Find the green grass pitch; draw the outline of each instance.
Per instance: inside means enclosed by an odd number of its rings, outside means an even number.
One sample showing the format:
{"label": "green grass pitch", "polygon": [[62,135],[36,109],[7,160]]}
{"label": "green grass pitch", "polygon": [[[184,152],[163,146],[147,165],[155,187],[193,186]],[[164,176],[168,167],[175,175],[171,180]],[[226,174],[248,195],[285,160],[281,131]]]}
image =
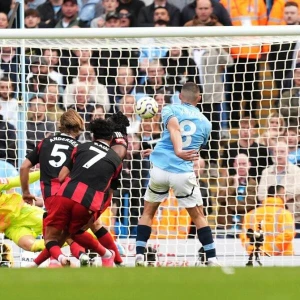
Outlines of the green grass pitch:
{"label": "green grass pitch", "polygon": [[104,269],[100,268],[62,269],[0,269],[0,292],[1,298],[6,300],[15,299],[22,300],[45,299],[58,300],[62,299],[66,300],[70,299],[75,300],[80,299],[84,300],[95,299],[107,300],[111,299],[126,300],[161,300],[188,300],[193,299],[250,300],[281,300],[300,299],[300,268],[279,268],[236,268],[234,275],[227,275],[219,268],[124,268]]}

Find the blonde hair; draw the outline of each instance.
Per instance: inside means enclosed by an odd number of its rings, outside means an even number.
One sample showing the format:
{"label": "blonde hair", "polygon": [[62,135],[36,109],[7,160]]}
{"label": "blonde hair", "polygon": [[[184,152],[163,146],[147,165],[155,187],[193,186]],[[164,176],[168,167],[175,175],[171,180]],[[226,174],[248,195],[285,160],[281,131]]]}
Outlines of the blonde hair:
{"label": "blonde hair", "polygon": [[63,113],[60,119],[59,129],[61,133],[69,134],[73,134],[77,136],[83,131],[84,131],[84,121],[76,111],[72,109],[68,109],[67,111]]}

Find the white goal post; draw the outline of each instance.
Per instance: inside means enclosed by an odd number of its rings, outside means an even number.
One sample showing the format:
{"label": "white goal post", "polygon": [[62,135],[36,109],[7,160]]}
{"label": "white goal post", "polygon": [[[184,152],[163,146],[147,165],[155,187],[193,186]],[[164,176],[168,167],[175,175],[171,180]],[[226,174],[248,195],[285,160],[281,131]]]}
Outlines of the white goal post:
{"label": "white goal post", "polygon": [[[121,186],[116,193],[113,206],[105,216],[104,222],[126,250],[125,262],[131,264],[133,260],[136,225],[143,206],[143,195],[148,180],[149,160],[140,156],[142,149],[153,148],[163,129],[159,114],[150,121],[140,120],[134,113],[134,103],[145,94],[155,98],[160,107],[179,103],[180,88],[186,81],[195,81],[202,91],[202,103],[199,107],[213,123],[213,132],[207,150],[203,150],[203,158],[195,168],[205,200],[207,217],[216,238],[217,252],[222,263],[229,265],[245,265],[248,255],[240,240],[244,215],[259,206],[263,206],[270,186],[282,185],[285,189],[285,201],[274,215],[273,233],[262,218],[265,237],[269,244],[266,249],[277,255],[262,258],[265,265],[300,265],[300,248],[298,240],[294,235],[300,227],[300,191],[297,185],[300,179],[299,114],[296,102],[300,88],[297,72],[300,67],[300,26],[277,26],[217,27],[118,28],[88,29],[79,28],[61,29],[6,29],[0,31],[0,117],[7,127],[0,129],[1,157],[7,164],[0,173],[0,177],[14,176],[11,166],[17,171],[27,152],[31,150],[39,140],[57,132],[59,117],[64,110],[71,107],[79,111],[87,123],[94,117],[100,117],[121,110],[130,117],[130,154],[125,161],[121,181]],[[156,215],[150,245],[157,249],[159,265],[194,265],[200,246],[188,216],[178,206],[170,191],[170,197]],[[284,208],[298,228],[289,233],[291,238],[280,242],[276,239],[289,225],[288,221],[280,222]],[[280,173],[275,166],[278,162],[276,154],[280,145],[286,148],[286,161],[290,172]],[[25,261],[34,257],[14,246],[16,262]],[[92,138],[86,131],[79,139],[83,142]],[[40,196],[38,183],[33,192]],[[273,240],[267,240],[272,234]]]}

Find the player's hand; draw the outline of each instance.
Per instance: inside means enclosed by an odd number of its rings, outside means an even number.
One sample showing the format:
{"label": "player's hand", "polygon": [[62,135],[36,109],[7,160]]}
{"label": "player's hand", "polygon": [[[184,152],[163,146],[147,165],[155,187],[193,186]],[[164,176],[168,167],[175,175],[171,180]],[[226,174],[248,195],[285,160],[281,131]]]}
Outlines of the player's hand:
{"label": "player's hand", "polygon": [[153,149],[145,149],[147,150],[142,150],[141,153],[141,157],[143,158],[147,157],[152,153]]}
{"label": "player's hand", "polygon": [[37,201],[36,200],[35,196],[30,194],[31,193],[23,193],[23,198],[24,202],[25,202],[31,205],[35,202],[33,201]]}
{"label": "player's hand", "polygon": [[199,155],[197,150],[180,150],[182,151],[177,151],[176,156],[177,156],[182,159],[188,161],[193,161],[199,159]]}

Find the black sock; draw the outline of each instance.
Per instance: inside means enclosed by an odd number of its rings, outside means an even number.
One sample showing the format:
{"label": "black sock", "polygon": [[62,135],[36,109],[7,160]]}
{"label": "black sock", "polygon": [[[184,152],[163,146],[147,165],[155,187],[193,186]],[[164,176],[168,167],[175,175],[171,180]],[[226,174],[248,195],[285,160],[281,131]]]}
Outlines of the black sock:
{"label": "black sock", "polygon": [[151,234],[151,227],[144,225],[138,225],[137,228],[136,247],[136,254],[144,254],[146,248],[147,242]]}
{"label": "black sock", "polygon": [[97,238],[98,239],[102,237],[109,232],[105,229],[107,228],[102,227],[94,233]]}
{"label": "black sock", "polygon": [[212,234],[211,229],[209,226],[207,226],[197,230],[197,233],[199,240],[203,247],[206,255],[206,259],[216,257],[216,252]]}

